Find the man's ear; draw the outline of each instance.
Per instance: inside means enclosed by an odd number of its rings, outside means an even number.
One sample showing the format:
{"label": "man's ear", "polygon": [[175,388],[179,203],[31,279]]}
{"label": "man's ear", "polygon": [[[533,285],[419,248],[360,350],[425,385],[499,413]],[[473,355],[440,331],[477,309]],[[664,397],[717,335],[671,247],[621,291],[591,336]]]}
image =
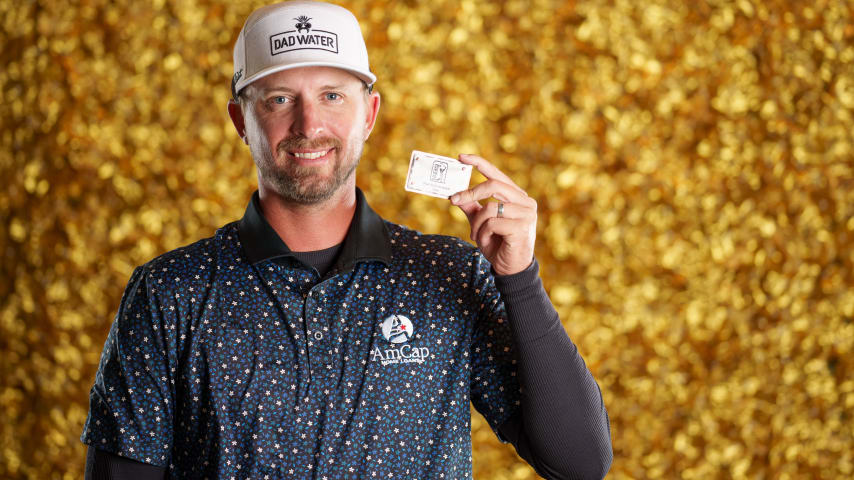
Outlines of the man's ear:
{"label": "man's ear", "polygon": [[248,145],[248,142],[245,131],[245,119],[240,105],[232,99],[228,101],[227,107],[228,113],[238,134],[244,143]]}
{"label": "man's ear", "polygon": [[365,140],[367,140],[375,125],[381,102],[380,94],[376,91],[372,91],[366,100],[367,105],[365,120]]}

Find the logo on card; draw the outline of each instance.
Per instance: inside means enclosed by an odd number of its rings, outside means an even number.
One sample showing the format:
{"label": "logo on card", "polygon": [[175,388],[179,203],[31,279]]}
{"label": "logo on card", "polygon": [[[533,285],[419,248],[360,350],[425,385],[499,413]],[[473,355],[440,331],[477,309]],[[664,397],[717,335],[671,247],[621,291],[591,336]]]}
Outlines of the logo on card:
{"label": "logo on card", "polygon": [[312,29],[311,18],[303,15],[295,18],[295,30],[287,31],[270,36],[271,51],[271,55],[275,55],[291,51],[305,49],[314,49],[327,51],[338,54],[338,39],[336,33],[317,29]]}
{"label": "logo on card", "polygon": [[447,162],[436,160],[432,163],[430,178],[431,181],[439,183],[445,183],[448,169],[448,165]]}
{"label": "logo on card", "polygon": [[371,360],[379,362],[383,365],[406,363],[423,363],[431,356],[428,347],[417,347],[408,343],[414,334],[414,329],[410,320],[406,316],[394,314],[381,321],[380,329],[383,336],[390,346],[383,349],[375,345],[371,352]]}

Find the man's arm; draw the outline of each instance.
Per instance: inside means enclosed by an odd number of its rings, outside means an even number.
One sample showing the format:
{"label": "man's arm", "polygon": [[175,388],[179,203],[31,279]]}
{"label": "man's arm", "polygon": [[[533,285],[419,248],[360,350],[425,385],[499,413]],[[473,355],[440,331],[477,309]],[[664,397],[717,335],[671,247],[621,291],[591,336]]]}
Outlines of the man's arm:
{"label": "man's arm", "polygon": [[608,472],[612,459],[609,420],[599,388],[574,345],[563,328],[538,275],[538,265],[535,260],[525,271],[512,275],[495,277],[497,287],[503,298],[518,357],[519,381],[522,392],[521,411],[499,427],[501,434],[513,444],[520,456],[533,466],[538,473],[547,478],[602,478]]}
{"label": "man's arm", "polygon": [[[493,416],[498,434],[507,439],[513,439],[518,451],[542,474],[552,478],[601,478],[608,470],[612,455],[608,417],[597,385],[564,329],[539,280],[537,264],[533,261],[537,224],[537,202],[502,171],[480,156],[463,154],[458,157],[461,162],[473,166],[488,180],[451,196],[450,201],[462,210],[471,224],[471,237],[491,266],[496,288],[501,295],[517,359],[516,378],[502,380],[520,390],[520,413],[509,417]],[[492,329],[501,324],[503,313],[499,317],[485,320],[497,322],[486,327]],[[492,352],[490,362],[500,363],[499,354]],[[501,379],[501,374],[490,367],[490,376]],[[479,203],[490,198],[498,202]]]}
{"label": "man's arm", "polygon": [[89,446],[87,453],[85,480],[163,480],[166,476],[166,468],[147,464],[123,457]]}

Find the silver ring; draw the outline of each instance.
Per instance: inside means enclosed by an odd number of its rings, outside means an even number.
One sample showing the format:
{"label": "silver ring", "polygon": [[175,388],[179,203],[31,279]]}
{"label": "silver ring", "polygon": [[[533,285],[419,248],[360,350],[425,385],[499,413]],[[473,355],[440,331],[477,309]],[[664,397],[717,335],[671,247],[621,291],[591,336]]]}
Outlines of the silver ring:
{"label": "silver ring", "polygon": [[497,208],[497,215],[495,215],[499,218],[502,218],[503,216],[504,208],[504,204],[503,202],[499,202]]}

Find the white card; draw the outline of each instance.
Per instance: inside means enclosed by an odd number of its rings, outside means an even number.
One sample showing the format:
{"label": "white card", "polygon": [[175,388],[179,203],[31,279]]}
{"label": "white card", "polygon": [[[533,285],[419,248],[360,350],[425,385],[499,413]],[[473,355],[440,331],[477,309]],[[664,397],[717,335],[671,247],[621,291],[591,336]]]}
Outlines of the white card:
{"label": "white card", "polygon": [[468,188],[472,171],[472,166],[463,163],[456,159],[419,151],[413,150],[411,157],[405,186],[404,190],[441,198],[448,198],[453,195]]}

